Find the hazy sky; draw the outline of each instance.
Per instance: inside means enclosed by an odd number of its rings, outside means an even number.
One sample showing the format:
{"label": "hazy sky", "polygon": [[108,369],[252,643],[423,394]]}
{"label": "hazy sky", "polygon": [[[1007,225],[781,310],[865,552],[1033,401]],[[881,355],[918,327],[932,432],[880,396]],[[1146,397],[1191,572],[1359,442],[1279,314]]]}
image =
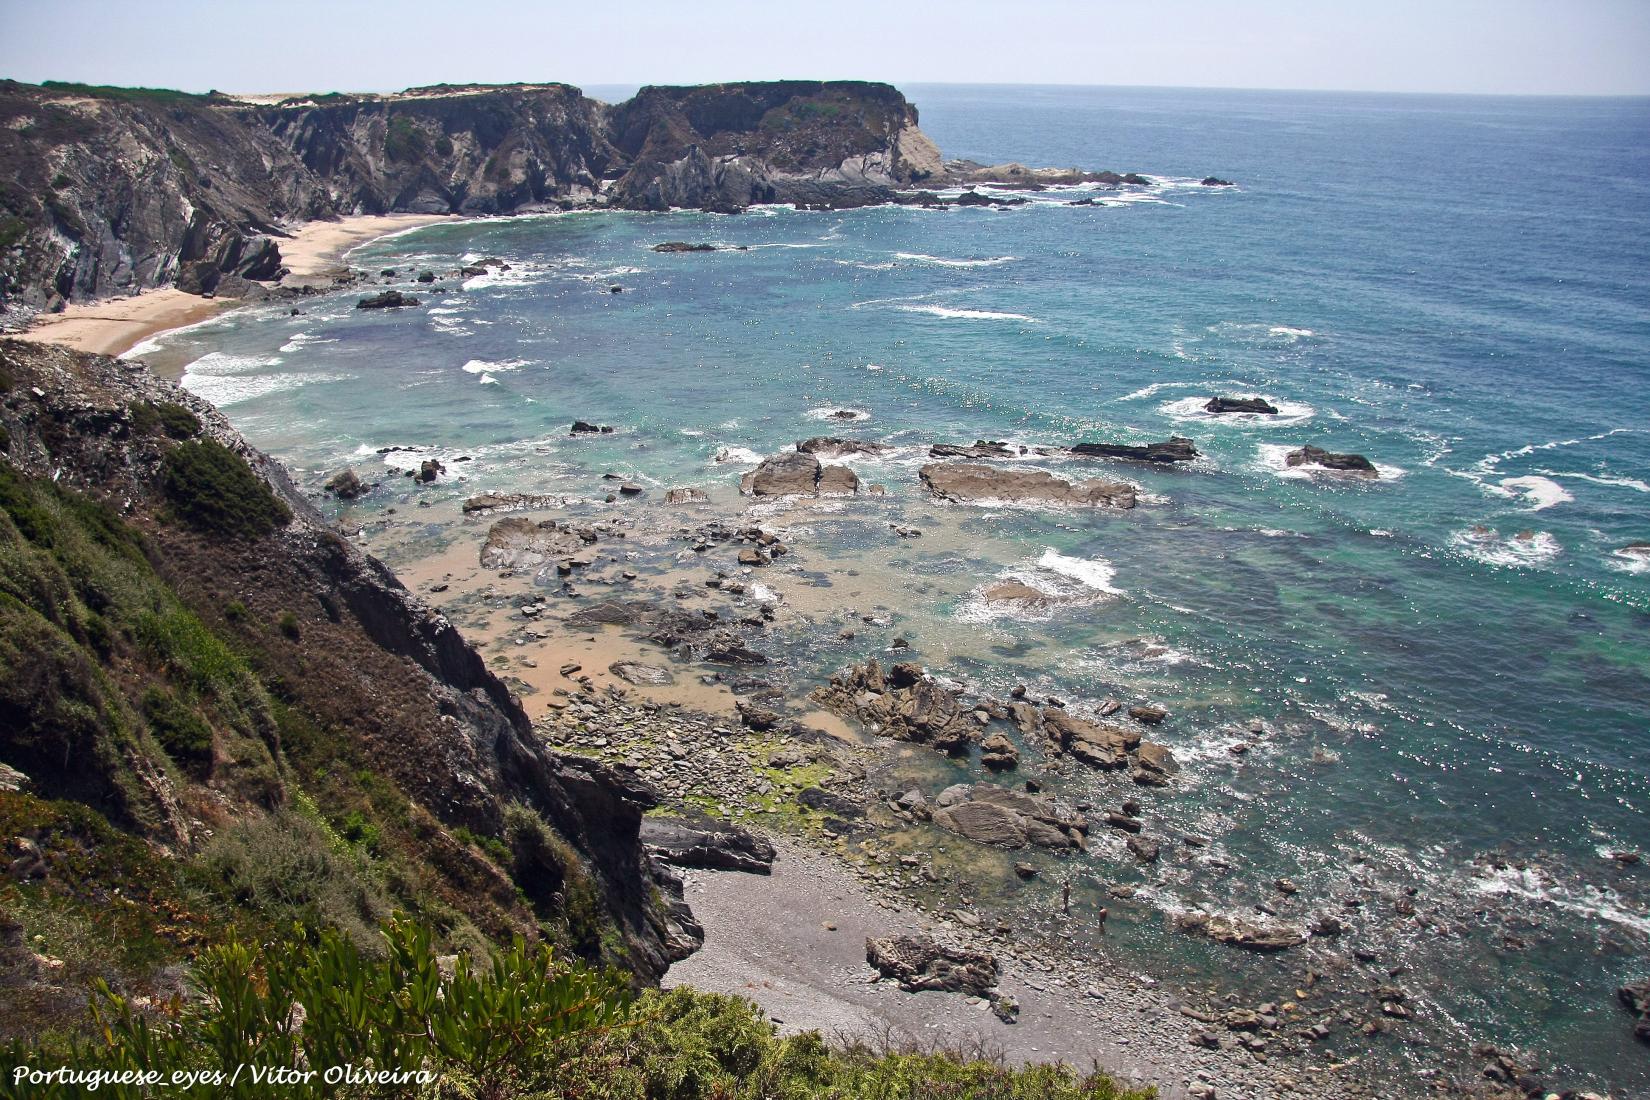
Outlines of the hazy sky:
{"label": "hazy sky", "polygon": [[581,0],[577,3],[476,0],[404,0],[254,3],[249,0],[0,0],[0,77],[233,91],[391,90],[439,82],[562,81],[575,84],[678,83],[788,77],[881,79],[892,82],[1055,83],[1557,94],[1650,94],[1650,0],[1113,0],[933,0],[833,0],[804,4],[731,0]]}

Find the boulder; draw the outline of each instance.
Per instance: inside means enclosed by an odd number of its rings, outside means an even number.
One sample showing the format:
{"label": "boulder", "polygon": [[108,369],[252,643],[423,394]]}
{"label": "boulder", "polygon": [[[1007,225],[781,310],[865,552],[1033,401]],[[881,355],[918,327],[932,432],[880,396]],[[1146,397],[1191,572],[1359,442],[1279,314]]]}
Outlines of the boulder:
{"label": "boulder", "polygon": [[741,492],[748,495],[767,496],[828,495],[857,493],[860,483],[858,477],[847,467],[834,465],[824,466],[813,454],[801,451],[790,451],[768,457],[755,469],[742,476],[740,483]]}
{"label": "boulder", "polygon": [[978,802],[970,800],[936,810],[932,816],[935,824],[976,842],[1008,849],[1024,848],[1028,842],[1026,821],[1012,809],[987,802]]}
{"label": "boulder", "polygon": [[866,961],[884,977],[895,980],[907,992],[930,991],[960,992],[978,997],[989,997],[998,980],[999,966],[996,959],[988,953],[944,945],[927,936],[898,936],[880,939],[868,937],[866,941]]}
{"label": "boulder", "polygon": [[1305,933],[1293,928],[1255,924],[1230,917],[1195,912],[1178,915],[1176,924],[1184,931],[1201,933],[1220,943],[1258,952],[1276,952],[1296,946],[1306,941]]}
{"label": "boulder", "polygon": [[1140,744],[1139,734],[1125,727],[1110,725],[1104,726],[1069,714],[1060,708],[1050,707],[1041,712],[1041,723],[1059,751],[1067,752],[1089,766],[1104,769],[1114,769],[1127,767],[1129,751]]}
{"label": "boulder", "polygon": [[612,426],[604,425],[599,425],[581,420],[575,420],[570,428],[570,434],[574,435],[587,434],[611,434],[615,430]]}
{"label": "boulder", "polygon": [[1199,453],[1190,439],[1172,435],[1168,440],[1141,445],[1102,443],[1080,443],[1070,447],[1070,453],[1077,456],[1121,459],[1162,464],[1167,464],[1191,461],[1199,457]]}
{"label": "boulder", "polygon": [[534,569],[550,561],[565,560],[582,551],[587,542],[571,525],[554,520],[548,520],[537,523],[526,517],[512,516],[500,520],[493,524],[480,551],[480,563],[483,568],[494,570],[519,570]]}
{"label": "boulder", "polygon": [[356,309],[376,309],[397,308],[420,305],[420,300],[415,297],[405,295],[396,290],[389,290],[376,295],[360,298],[356,304]]}
{"label": "boulder", "polygon": [[1142,723],[1154,725],[1159,724],[1165,720],[1168,712],[1162,707],[1150,704],[1130,706],[1128,712],[1129,717]]}
{"label": "boulder", "polygon": [[1004,580],[992,584],[982,592],[981,597],[988,603],[1015,601],[1024,601],[1030,603],[1045,604],[1051,602],[1051,596],[1022,582],[1011,580]]}
{"label": "boulder", "polygon": [[981,762],[984,767],[993,770],[1005,770],[1017,767],[1019,760],[1019,752],[1016,746],[1003,734],[999,732],[990,735],[981,742]]}
{"label": "boulder", "polygon": [[1258,396],[1244,397],[1231,397],[1217,396],[1211,398],[1204,406],[1205,411],[1216,414],[1242,413],[1276,415],[1279,409],[1263,398]]}
{"label": "boulder", "polygon": [[1165,786],[1171,777],[1180,771],[1180,766],[1167,746],[1141,741],[1135,756],[1132,777],[1137,784],[1148,786]]}
{"label": "boulder", "polygon": [[1373,463],[1363,455],[1329,452],[1311,445],[1307,445],[1295,451],[1288,453],[1285,460],[1288,467],[1314,466],[1330,470],[1349,473],[1362,477],[1374,479],[1380,476]]}
{"label": "boulder", "polygon": [[1217,186],[1228,187],[1233,186],[1231,181],[1212,176],[1208,176],[1200,181],[1202,186],[1206,186],[1213,187]]}
{"label": "boulder", "polygon": [[368,488],[353,470],[345,469],[332,476],[323,486],[325,490],[341,500],[353,500],[366,493]]}
{"label": "boulder", "polygon": [[629,683],[640,686],[663,686],[673,684],[675,680],[674,676],[668,669],[635,661],[615,661],[609,665],[609,673]]}
{"label": "boulder", "polygon": [[446,472],[442,463],[434,459],[428,459],[423,461],[416,476],[416,480],[421,483],[429,483],[435,481],[439,475]]}
{"label": "boulder", "polygon": [[1617,992],[1618,999],[1625,1008],[1636,1017],[1634,1034],[1639,1039],[1650,1043],[1650,979],[1620,987]]}
{"label": "boulder", "polygon": [[709,252],[718,250],[717,246],[706,243],[691,243],[679,241],[671,241],[652,246],[653,251],[663,253]]}
{"label": "boulder", "polygon": [[657,858],[678,866],[769,874],[776,854],[773,845],[765,838],[732,825],[705,817],[683,818],[649,817],[641,819],[640,841]]}
{"label": "boulder", "polygon": [[1024,469],[1008,469],[972,463],[931,463],[920,468],[919,477],[930,492],[941,499],[956,502],[996,501],[1022,503],[1041,503],[1088,507],[1133,508],[1136,502],[1134,487],[1126,483],[1099,480],[1068,482],[1044,471]]}
{"label": "boulder", "polygon": [[979,727],[959,704],[956,693],[930,679],[917,664],[903,663],[894,665],[886,675],[874,658],[834,674],[827,685],[813,693],[813,698],[831,712],[858,720],[868,731],[898,740],[927,745],[951,754],[966,752],[978,736]]}

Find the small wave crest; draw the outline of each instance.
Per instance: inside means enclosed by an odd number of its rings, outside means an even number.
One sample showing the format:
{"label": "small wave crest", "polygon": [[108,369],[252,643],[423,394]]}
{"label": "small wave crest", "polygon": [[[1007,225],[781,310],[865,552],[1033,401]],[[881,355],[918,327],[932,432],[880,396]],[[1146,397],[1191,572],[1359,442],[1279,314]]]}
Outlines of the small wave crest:
{"label": "small wave crest", "polygon": [[967,268],[995,266],[1015,261],[1017,257],[1011,256],[959,259],[941,257],[918,253],[895,252],[896,259],[954,268]]}
{"label": "small wave crest", "polygon": [[1501,479],[1498,487],[1491,487],[1492,491],[1508,497],[1521,498],[1528,503],[1528,510],[1534,512],[1572,501],[1574,496],[1550,478],[1531,475]]}
{"label": "small wave crest", "polygon": [[1457,551],[1468,557],[1488,565],[1513,568],[1529,568],[1539,566],[1557,557],[1562,551],[1562,546],[1553,535],[1544,531],[1523,531],[1510,536],[1504,536],[1494,529],[1482,525],[1457,532],[1451,536],[1450,543]]}
{"label": "small wave crest", "polygon": [[1042,323],[1037,319],[1021,313],[949,307],[936,305],[907,305],[899,307],[902,312],[925,314],[945,319],[990,320],[1009,320],[1032,324]]}

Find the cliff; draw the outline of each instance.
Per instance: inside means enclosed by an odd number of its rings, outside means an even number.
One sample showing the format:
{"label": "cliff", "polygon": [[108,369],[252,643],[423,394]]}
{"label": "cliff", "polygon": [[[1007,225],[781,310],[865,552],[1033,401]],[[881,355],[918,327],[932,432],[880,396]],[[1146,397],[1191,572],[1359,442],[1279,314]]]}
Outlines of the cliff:
{"label": "cliff", "polygon": [[280,273],[279,241],[291,225],[353,213],[426,212],[493,214],[587,206],[646,209],[690,206],[732,211],[760,201],[849,206],[886,201],[895,189],[935,178],[944,171],[937,148],[918,130],[916,109],[885,83],[799,81],[646,88],[627,103],[609,107],[566,85],[438,86],[384,96],[328,94],[261,103],[220,95],[0,81],[0,308],[51,309],[60,303],[169,284],[193,291],[215,290],[224,275],[266,280]]}
{"label": "cliff", "polygon": [[[697,945],[697,932],[666,875],[649,864],[637,836],[651,794],[622,772],[545,749],[516,701],[446,620],[425,607],[382,566],[334,534],[272,460],[250,448],[214,409],[134,364],[16,341],[0,341],[0,765],[0,832],[38,852],[62,920],[141,880],[161,883],[141,911],[167,917],[144,934],[178,947],[219,927],[265,928],[291,922],[355,929],[369,942],[376,920],[397,909],[419,914],[460,943],[548,937],[579,956],[622,966],[646,982]],[[127,850],[143,853],[144,874],[89,872],[85,857]]]}

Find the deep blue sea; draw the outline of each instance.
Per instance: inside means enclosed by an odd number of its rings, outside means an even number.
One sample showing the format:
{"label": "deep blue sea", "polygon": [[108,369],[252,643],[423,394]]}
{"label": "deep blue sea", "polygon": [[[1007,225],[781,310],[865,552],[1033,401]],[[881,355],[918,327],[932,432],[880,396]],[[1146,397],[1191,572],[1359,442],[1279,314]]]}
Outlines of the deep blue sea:
{"label": "deep blue sea", "polygon": [[[891,457],[855,465],[889,494],[805,511],[741,513],[787,526],[798,564],[767,583],[797,611],[774,644],[803,686],[864,653],[836,638],[842,622],[877,607],[935,671],[997,693],[1018,681],[1071,700],[1155,699],[1173,713],[1160,732],[1186,770],[1147,810],[1210,846],[1142,871],[1117,846],[1097,845],[1083,889],[1134,884],[1102,948],[1160,974],[1212,974],[1233,985],[1296,982],[1301,959],[1365,949],[1367,982],[1400,967],[1434,1041],[1513,1043],[1618,1090],[1650,1090],[1650,1062],[1613,990],[1650,976],[1650,870],[1610,856],[1650,850],[1650,556],[1621,551],[1650,534],[1650,100],[1488,98],[1101,88],[911,86],[923,127],[949,157],[1140,172],[1160,182],[1144,190],[1051,189],[1012,209],[543,215],[443,225],[374,243],[351,257],[362,268],[450,271],[462,260],[501,256],[511,270],[445,286],[416,311],[357,313],[354,292],[305,302],[302,317],[261,306],[163,340],[193,388],[315,488],[334,469],[442,457],[465,477],[433,489],[430,538],[480,489],[567,493],[603,510],[601,472],[620,469],[651,486],[702,485],[730,515],[746,508],[733,484],[757,457],[827,431],[896,445]],[[915,478],[929,442],[1151,440],[1187,434],[1206,458],[1177,470],[1059,459],[1030,460],[1062,475],[1123,477],[1146,494],[1126,515],[936,506]],[[1278,907],[1277,878],[1300,885],[1293,918],[1335,912],[1349,932],[1274,961],[1214,947],[1169,929],[1174,912]],[[1286,469],[1282,455],[1304,443],[1368,455],[1382,475],[1372,482]],[[1005,611],[980,599],[981,587],[1009,575],[1050,593],[1048,607]],[[1266,394],[1282,411],[1276,417],[1210,417],[1200,407],[1213,394]],[[703,254],[654,254],[666,239],[749,247]],[[573,417],[617,426],[612,437],[568,440]],[[400,490],[352,510],[354,522],[407,499]],[[925,528],[922,540],[891,537],[891,521]],[[864,415],[845,425],[819,419],[840,408]]]}

